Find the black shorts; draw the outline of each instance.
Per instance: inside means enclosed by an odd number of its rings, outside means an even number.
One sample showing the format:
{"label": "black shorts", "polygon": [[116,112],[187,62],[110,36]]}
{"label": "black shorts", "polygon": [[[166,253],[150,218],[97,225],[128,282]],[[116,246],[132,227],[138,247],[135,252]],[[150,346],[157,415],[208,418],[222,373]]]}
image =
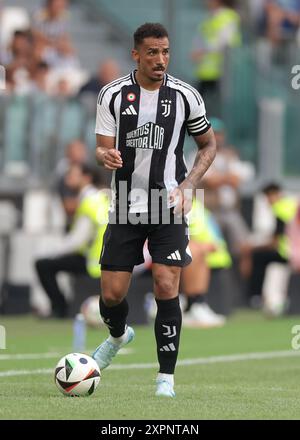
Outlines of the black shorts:
{"label": "black shorts", "polygon": [[133,225],[129,223],[125,224],[108,224],[107,228],[104,235],[103,244],[100,261],[103,270],[132,271],[134,266],[144,262],[143,249],[145,241],[148,239],[148,247],[153,263],[158,263],[173,266],[183,267],[189,264],[192,260],[190,252],[188,248],[189,239],[188,234],[188,227],[186,222],[183,218],[181,223],[177,224],[171,221],[171,224],[141,224]]}

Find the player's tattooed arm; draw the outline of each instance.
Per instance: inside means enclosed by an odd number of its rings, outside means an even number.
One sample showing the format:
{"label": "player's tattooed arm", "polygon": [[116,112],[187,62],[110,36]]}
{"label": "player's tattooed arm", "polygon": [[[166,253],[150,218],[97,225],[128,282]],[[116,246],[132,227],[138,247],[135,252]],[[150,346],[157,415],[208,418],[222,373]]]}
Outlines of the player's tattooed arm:
{"label": "player's tattooed arm", "polygon": [[115,137],[101,135],[97,134],[96,137],[97,144],[96,149],[96,158],[97,162],[100,166],[104,166],[107,169],[111,170],[115,170],[122,167],[123,164],[120,152],[115,147]]}
{"label": "player's tattooed arm", "polygon": [[198,151],[195,159],[193,167],[191,171],[186,178],[187,183],[190,183],[190,188],[193,189],[199,188],[200,182],[202,178],[212,163],[216,155],[216,143],[214,133],[211,127],[205,134],[194,137],[198,147]]}
{"label": "player's tattooed arm", "polygon": [[176,202],[175,209],[175,213],[181,215],[182,213],[186,214],[191,210],[193,194],[195,189],[199,188],[201,179],[215,158],[216,152],[216,143],[213,130],[210,128],[205,134],[194,137],[198,147],[198,151],[191,171],[183,182],[176,188],[172,192],[170,196],[170,202]]}

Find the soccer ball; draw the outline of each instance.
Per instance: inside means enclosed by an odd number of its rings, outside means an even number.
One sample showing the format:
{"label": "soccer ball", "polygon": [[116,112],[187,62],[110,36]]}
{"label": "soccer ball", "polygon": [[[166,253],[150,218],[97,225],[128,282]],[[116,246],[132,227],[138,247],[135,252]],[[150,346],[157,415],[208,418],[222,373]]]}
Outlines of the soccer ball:
{"label": "soccer ball", "polygon": [[99,384],[101,378],[101,374],[98,366],[94,359],[84,354],[78,353],[71,353],[60,359],[55,369],[55,382],[58,388],[64,395],[73,396],[87,396],[92,394]]}
{"label": "soccer ball", "polygon": [[80,310],[84,317],[86,322],[89,326],[98,328],[103,322],[100,315],[99,308],[99,301],[100,297],[96,295],[95,296],[91,296],[86,299],[82,304]]}

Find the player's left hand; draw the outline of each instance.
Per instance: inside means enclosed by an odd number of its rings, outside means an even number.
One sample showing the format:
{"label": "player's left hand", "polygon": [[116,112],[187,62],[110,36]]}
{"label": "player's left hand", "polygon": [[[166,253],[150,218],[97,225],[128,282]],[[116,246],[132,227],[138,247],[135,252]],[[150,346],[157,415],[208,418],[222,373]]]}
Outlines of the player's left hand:
{"label": "player's left hand", "polygon": [[179,215],[187,215],[190,211],[192,207],[193,191],[193,189],[189,181],[185,180],[176,188],[171,192],[170,197],[170,202],[173,203],[175,202],[174,214]]}

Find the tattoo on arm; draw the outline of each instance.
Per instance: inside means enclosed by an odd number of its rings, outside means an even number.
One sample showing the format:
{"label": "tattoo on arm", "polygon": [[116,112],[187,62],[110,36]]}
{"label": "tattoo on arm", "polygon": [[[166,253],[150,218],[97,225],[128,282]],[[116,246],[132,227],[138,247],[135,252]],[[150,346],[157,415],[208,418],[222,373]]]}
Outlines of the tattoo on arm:
{"label": "tattoo on arm", "polygon": [[198,151],[194,163],[193,167],[186,179],[192,184],[194,188],[198,187],[201,179],[212,163],[216,155],[216,144],[214,135],[212,130],[209,130],[205,135],[196,137],[195,140],[198,146]]}

